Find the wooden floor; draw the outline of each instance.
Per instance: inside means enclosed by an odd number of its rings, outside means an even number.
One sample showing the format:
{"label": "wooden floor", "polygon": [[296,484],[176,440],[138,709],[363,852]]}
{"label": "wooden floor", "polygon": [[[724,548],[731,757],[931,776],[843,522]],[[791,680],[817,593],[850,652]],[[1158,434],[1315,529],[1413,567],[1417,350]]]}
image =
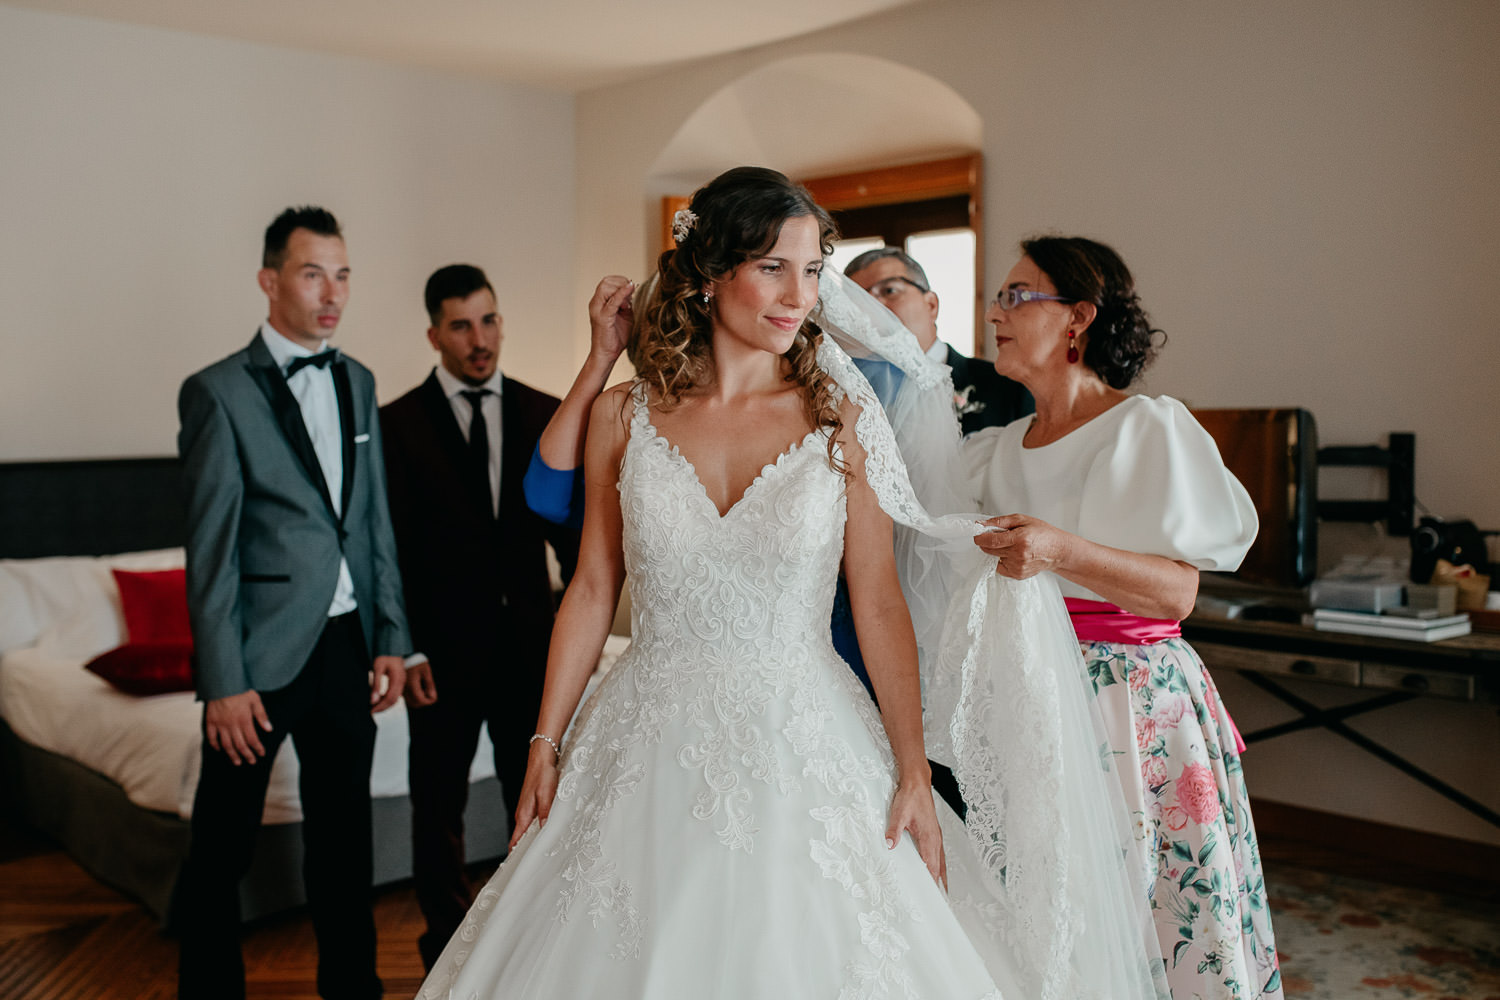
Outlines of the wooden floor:
{"label": "wooden floor", "polygon": [[[93,879],[59,850],[0,819],[0,997],[4,1000],[173,1000],[175,993],[177,942],[162,935],[154,920],[137,904]],[[248,1000],[317,1000],[315,985],[316,954],[310,922],[303,912],[250,925],[244,939]],[[380,974],[389,998],[413,997],[424,976],[415,943],[423,925],[409,884],[379,891],[376,906]]]}
{"label": "wooden floor", "polygon": [[[153,919],[138,905],[95,880],[50,843],[19,828],[0,813],[0,1000],[172,1000],[175,996],[176,942],[162,935]],[[1367,857],[1350,848],[1328,849],[1299,836],[1262,832],[1261,846],[1266,865],[1287,864],[1389,883],[1453,892],[1500,904],[1500,872],[1487,866],[1462,879]],[[309,919],[303,911],[250,925],[244,938],[248,1000],[315,1000],[315,945]],[[389,998],[412,998],[423,978],[415,942],[423,924],[410,887],[404,884],[377,892],[376,918],[379,941],[379,971]],[[1266,809],[1269,828],[1278,826],[1275,810]],[[1295,812],[1291,818],[1305,827],[1305,815]]]}

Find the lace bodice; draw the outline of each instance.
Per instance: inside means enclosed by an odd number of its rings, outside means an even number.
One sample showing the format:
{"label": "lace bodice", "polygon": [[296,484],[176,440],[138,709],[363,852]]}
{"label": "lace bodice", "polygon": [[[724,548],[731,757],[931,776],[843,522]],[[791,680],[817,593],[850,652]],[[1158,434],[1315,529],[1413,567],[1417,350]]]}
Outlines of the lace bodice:
{"label": "lace bodice", "polygon": [[632,636],[638,652],[654,669],[675,670],[680,664],[724,655],[746,662],[780,659],[785,646],[828,637],[828,624],[842,549],[845,508],[843,477],[829,466],[823,431],[812,431],[762,470],[743,495],[722,517],[704,490],[692,465],[653,428],[646,405],[637,398],[619,484],[624,526],[623,544],[633,609]]}

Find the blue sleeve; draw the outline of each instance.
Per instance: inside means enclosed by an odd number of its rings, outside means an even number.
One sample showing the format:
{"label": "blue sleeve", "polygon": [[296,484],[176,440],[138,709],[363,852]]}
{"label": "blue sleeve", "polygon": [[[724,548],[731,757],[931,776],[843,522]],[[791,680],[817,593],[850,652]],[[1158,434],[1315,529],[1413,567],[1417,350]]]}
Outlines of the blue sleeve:
{"label": "blue sleeve", "polygon": [[869,382],[883,407],[888,410],[904,378],[902,371],[892,363],[878,359],[852,358],[853,362]]}
{"label": "blue sleeve", "polygon": [[547,465],[540,456],[539,442],[533,452],[529,467],[523,481],[523,490],[528,505],[533,512],[547,521],[565,525],[576,530],[581,528],[583,517],[583,478],[576,469],[558,470]]}

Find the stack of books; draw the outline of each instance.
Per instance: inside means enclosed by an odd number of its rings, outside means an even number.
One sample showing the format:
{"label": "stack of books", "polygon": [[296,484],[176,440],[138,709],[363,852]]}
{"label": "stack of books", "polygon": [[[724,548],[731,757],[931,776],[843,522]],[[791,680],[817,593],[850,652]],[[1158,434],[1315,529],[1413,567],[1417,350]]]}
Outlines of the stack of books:
{"label": "stack of books", "polygon": [[1401,615],[1346,611],[1320,608],[1313,611],[1312,624],[1318,630],[1395,638],[1421,642],[1431,642],[1469,634],[1472,629],[1468,613],[1434,617],[1414,617]]}

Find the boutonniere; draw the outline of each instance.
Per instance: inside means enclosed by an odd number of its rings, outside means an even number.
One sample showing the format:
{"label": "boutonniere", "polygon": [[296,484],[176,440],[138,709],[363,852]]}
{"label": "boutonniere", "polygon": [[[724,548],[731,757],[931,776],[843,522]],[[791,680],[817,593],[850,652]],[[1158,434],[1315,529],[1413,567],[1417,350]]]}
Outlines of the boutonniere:
{"label": "boutonniere", "polygon": [[954,392],[954,404],[956,415],[961,418],[968,414],[982,412],[986,407],[984,400],[976,400],[971,398],[975,387],[974,385],[967,385]]}

